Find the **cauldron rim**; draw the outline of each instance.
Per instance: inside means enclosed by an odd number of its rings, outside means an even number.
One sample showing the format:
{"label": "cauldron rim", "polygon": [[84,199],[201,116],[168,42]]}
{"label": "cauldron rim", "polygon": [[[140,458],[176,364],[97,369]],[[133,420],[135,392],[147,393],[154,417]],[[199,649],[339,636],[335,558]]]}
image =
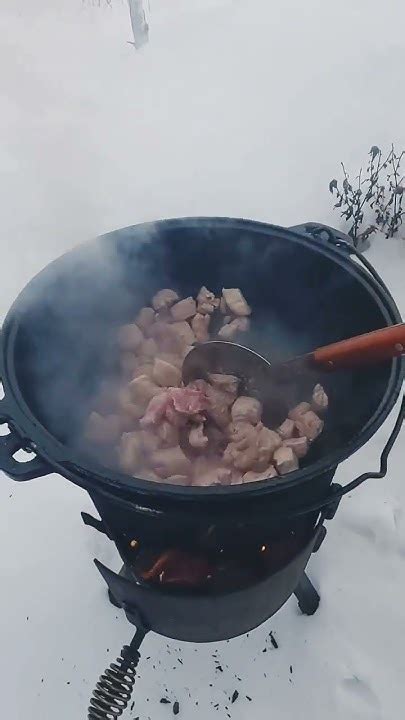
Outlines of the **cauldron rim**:
{"label": "cauldron rim", "polygon": [[109,469],[90,461],[81,453],[73,450],[55,438],[37,419],[25,401],[16,376],[13,357],[16,337],[18,333],[20,310],[36,280],[52,272],[54,265],[96,243],[113,241],[121,234],[138,234],[161,227],[165,229],[192,228],[216,229],[220,226],[267,235],[281,234],[287,238],[329,258],[344,268],[375,295],[388,324],[401,323],[400,313],[389,291],[357,263],[353,262],[346,250],[290,229],[252,220],[221,217],[186,217],[160,220],[152,223],[143,223],[115,230],[79,245],[53,261],[29,282],[14,302],[6,317],[2,331],[2,345],[0,349],[4,366],[1,374],[6,398],[0,403],[0,415],[7,420],[25,440],[25,447],[30,448],[47,463],[42,474],[56,471],[86,489],[94,491],[105,491],[119,497],[140,502],[148,497],[148,502],[165,499],[179,501],[196,500],[200,503],[216,501],[221,499],[254,498],[266,496],[281,490],[288,491],[334,468],[366,443],[382,424],[395,404],[400,392],[404,373],[404,365],[401,359],[393,359],[386,390],[379,406],[362,431],[341,449],[329,454],[306,467],[270,482],[265,480],[250,484],[224,487],[216,486],[208,488],[177,486],[137,479]]}

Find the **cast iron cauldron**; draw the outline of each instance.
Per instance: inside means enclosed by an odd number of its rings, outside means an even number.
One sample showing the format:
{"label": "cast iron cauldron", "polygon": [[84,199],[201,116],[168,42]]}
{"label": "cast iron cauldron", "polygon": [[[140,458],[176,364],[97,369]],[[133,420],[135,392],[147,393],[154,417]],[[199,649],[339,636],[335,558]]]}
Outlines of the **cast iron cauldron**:
{"label": "cast iron cauldron", "polygon": [[[0,467],[16,480],[26,480],[55,471],[88,490],[109,528],[119,525],[123,532],[137,532],[137,538],[152,540],[157,530],[161,541],[197,543],[208,527],[215,526],[220,541],[243,542],[250,533],[263,540],[263,533],[284,526],[288,517],[314,511],[314,526],[318,509],[334,502],[345,490],[330,486],[338,463],[360,448],[382,424],[398,398],[403,378],[403,365],[399,359],[366,370],[340,373],[323,379],[331,401],[325,430],[299,470],[282,479],[236,487],[186,488],[154,483],[131,478],[95,462],[78,449],[78,439],[95,390],[112,363],[115,328],[133,319],[139,307],[149,302],[156,289],[173,286],[184,296],[196,293],[202,283],[218,293],[223,286],[241,287],[253,309],[252,329],[245,338],[246,344],[273,360],[305,352],[318,346],[402,321],[388,289],[364,258],[365,270],[351,255],[356,252],[346,237],[328,228],[311,224],[290,229],[244,220],[217,218],[194,218],[168,220],[117,230],[77,248],[53,262],[28,284],[7,315],[1,335],[0,370],[5,396],[0,403],[0,421],[8,423],[12,433],[0,439]],[[23,464],[12,457],[20,446],[35,451],[35,458]]]}

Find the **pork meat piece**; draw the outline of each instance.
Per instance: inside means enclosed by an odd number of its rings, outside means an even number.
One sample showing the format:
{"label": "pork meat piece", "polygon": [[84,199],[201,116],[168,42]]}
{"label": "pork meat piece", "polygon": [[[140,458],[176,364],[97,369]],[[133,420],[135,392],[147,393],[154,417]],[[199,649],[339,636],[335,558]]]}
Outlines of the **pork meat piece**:
{"label": "pork meat piece", "polygon": [[236,401],[239,385],[239,378],[233,375],[213,373],[208,375],[209,382],[213,387],[226,393]]}
{"label": "pork meat piece", "polygon": [[203,390],[195,389],[189,386],[182,388],[169,388],[169,395],[173,402],[174,409],[183,414],[188,415],[194,415],[203,411],[207,408],[208,404],[207,396]]}
{"label": "pork meat piece", "polygon": [[178,335],[173,329],[173,326],[165,322],[158,320],[149,329],[148,333],[156,342],[160,351],[177,354],[181,351],[183,344]]}
{"label": "pork meat piece", "polygon": [[197,296],[197,310],[199,313],[204,315],[209,314],[211,315],[219,306],[219,299],[215,297],[215,294],[210,291],[203,285]]}
{"label": "pork meat piece", "polygon": [[210,315],[204,315],[197,313],[193,318],[191,322],[191,326],[195,336],[197,342],[205,342],[209,340],[209,333]]}
{"label": "pork meat piece", "polygon": [[247,483],[261,481],[271,479],[278,476],[278,473],[274,465],[269,465],[261,472],[249,471],[242,476],[243,483]]}
{"label": "pork meat piece", "polygon": [[295,432],[295,424],[293,420],[288,418],[278,427],[277,432],[280,436],[282,440],[286,440],[292,438]]}
{"label": "pork meat piece", "polygon": [[328,397],[323,387],[318,383],[313,390],[312,399],[312,409],[317,413],[321,413],[325,412],[328,408]]}
{"label": "pork meat piece", "polygon": [[249,322],[248,318],[236,318],[230,322],[226,322],[220,329],[218,333],[218,336],[227,341],[231,340],[238,332],[246,332],[249,328]]}
{"label": "pork meat piece", "polygon": [[112,414],[104,416],[96,412],[92,412],[89,416],[86,424],[84,433],[86,440],[94,444],[107,445],[112,445],[116,443],[121,433],[121,423],[118,415]]}
{"label": "pork meat piece", "polygon": [[121,422],[123,431],[128,432],[135,430],[141,417],[144,415],[144,402],[139,405],[134,402],[128,387],[127,385],[126,387],[121,389],[118,394],[118,412]]}
{"label": "pork meat piece", "polygon": [[206,448],[208,444],[208,437],[204,433],[204,424],[200,422],[200,424],[194,427],[190,430],[188,438],[189,438],[189,442],[190,446],[196,449],[200,449],[201,450]]}
{"label": "pork meat piece", "polygon": [[245,472],[254,468],[257,463],[258,457],[258,452],[256,444],[242,450],[239,449],[234,443],[230,443],[224,453],[224,463],[227,465],[231,465],[238,470]]}
{"label": "pork meat piece", "polygon": [[153,323],[155,318],[155,312],[153,308],[149,307],[143,307],[139,312],[137,316],[135,321],[137,326],[145,333]]}
{"label": "pork meat piece", "polygon": [[138,470],[142,462],[143,457],[142,454],[142,440],[139,432],[135,432],[131,433],[126,433],[122,435],[118,453],[120,466],[123,471],[131,475],[135,474]]}
{"label": "pork meat piece", "polygon": [[280,447],[282,442],[280,436],[275,432],[264,426],[258,433],[257,442],[258,451],[256,469],[262,471],[270,464],[276,450]]}
{"label": "pork meat piece", "polygon": [[254,425],[260,422],[262,413],[262,404],[256,398],[245,396],[239,396],[231,408],[231,413],[233,422],[237,422],[242,421],[250,423]]}
{"label": "pork meat piece", "polygon": [[140,404],[144,402],[146,407],[150,400],[161,393],[161,388],[151,381],[147,375],[142,375],[135,378],[129,383],[129,390],[134,401]]}
{"label": "pork meat piece", "polygon": [[158,351],[158,347],[156,341],[152,338],[148,338],[143,340],[138,349],[138,356],[143,360],[147,360],[151,359],[155,357]]}
{"label": "pork meat piece", "polygon": [[152,429],[148,428],[139,432],[140,436],[142,449],[145,455],[147,456],[159,449],[161,443],[159,438],[157,434]]}
{"label": "pork meat piece", "polygon": [[136,351],[142,342],[144,338],[143,333],[136,324],[128,324],[119,328],[118,333],[118,344],[122,350],[132,352]]}
{"label": "pork meat piece", "polygon": [[159,477],[166,478],[173,475],[182,475],[189,476],[192,470],[192,466],[190,461],[183,452],[179,446],[170,448],[160,449],[153,453],[150,458],[150,465]]}
{"label": "pork meat piece", "polygon": [[160,388],[160,393],[152,398],[148,404],[145,413],[140,422],[140,425],[145,428],[149,426],[156,425],[166,417],[167,410],[171,403],[171,399],[168,391],[162,391]]}
{"label": "pork meat piece", "polygon": [[231,312],[233,314],[239,317],[245,317],[251,315],[251,309],[239,288],[231,288],[229,289],[223,288],[222,293],[224,299],[227,307]]}
{"label": "pork meat piece", "polygon": [[156,357],[172,365],[180,370],[182,369],[183,361],[181,356],[174,353],[164,352],[159,352]]}
{"label": "pork meat piece", "polygon": [[189,418],[187,415],[180,412],[175,409],[171,401],[167,408],[165,416],[168,421],[172,425],[177,428],[182,428],[186,426],[188,422]]}
{"label": "pork meat piece", "polygon": [[181,322],[174,322],[171,326],[173,330],[177,334],[182,345],[182,351],[188,346],[192,346],[196,339],[195,335],[190,325],[186,320]]}
{"label": "pork meat piece", "polygon": [[257,427],[247,422],[237,422],[231,424],[228,429],[228,435],[231,443],[240,451],[256,445],[258,441],[258,432]]}
{"label": "pork meat piece", "polygon": [[179,475],[174,475],[170,476],[165,479],[165,483],[178,485],[185,486],[191,485],[191,480],[190,476],[186,475],[181,475],[177,474]]}
{"label": "pork meat piece", "polygon": [[283,475],[291,472],[297,470],[299,466],[297,457],[294,452],[290,447],[282,446],[276,450],[274,454],[274,462],[277,470],[280,475]]}
{"label": "pork meat piece", "polygon": [[283,441],[283,446],[291,448],[294,452],[298,459],[302,459],[307,454],[309,445],[307,437],[297,437],[293,438],[287,439]]}
{"label": "pork meat piece", "polygon": [[161,444],[163,448],[176,447],[179,443],[179,432],[178,427],[171,423],[167,420],[163,420],[156,428],[156,433],[157,437]]}
{"label": "pork meat piece", "polygon": [[301,402],[289,412],[288,417],[290,419],[294,421],[298,419],[305,413],[311,409],[310,404],[307,402]]}
{"label": "pork meat piece", "polygon": [[206,395],[208,399],[208,403],[206,412],[208,416],[219,428],[223,429],[227,428],[231,421],[230,406],[232,403],[232,397],[225,393],[213,387],[209,384],[206,384]]}
{"label": "pork meat piece", "polygon": [[171,307],[179,298],[178,294],[174,290],[170,289],[162,289],[155,294],[152,300],[152,305],[154,309],[158,312],[166,309]]}
{"label": "pork meat piece", "polygon": [[154,363],[153,370],[153,379],[158,386],[165,387],[178,387],[181,382],[181,373],[178,368],[163,360],[157,358]]}
{"label": "pork meat piece", "polygon": [[215,459],[209,460],[203,457],[197,459],[194,466],[193,475],[193,485],[200,486],[227,485],[231,483],[232,477],[232,470],[228,468],[224,468],[220,463],[220,459]]}
{"label": "pork meat piece", "polygon": [[133,374],[132,379],[135,379],[141,376],[145,376],[152,380],[153,380],[153,365],[151,362],[144,360],[142,364],[138,365]]}
{"label": "pork meat piece", "polygon": [[190,295],[189,297],[178,302],[171,307],[171,312],[173,319],[177,322],[184,321],[188,319],[193,317],[196,313],[196,302]]}
{"label": "pork meat piece", "polygon": [[311,410],[310,410],[300,416],[296,421],[296,425],[299,435],[307,438],[311,442],[315,440],[321,433],[323,429],[324,425],[323,420]]}

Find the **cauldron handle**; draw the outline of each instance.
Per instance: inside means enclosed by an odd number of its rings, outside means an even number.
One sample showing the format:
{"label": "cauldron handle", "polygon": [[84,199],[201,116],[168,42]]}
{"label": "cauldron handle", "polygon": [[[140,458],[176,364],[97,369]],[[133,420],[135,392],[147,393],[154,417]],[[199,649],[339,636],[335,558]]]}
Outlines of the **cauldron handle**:
{"label": "cauldron handle", "polygon": [[388,468],[388,457],[399,434],[405,417],[405,397],[403,395],[398,416],[393,429],[383,450],[380,457],[380,467],[378,471],[370,471],[362,474],[343,487],[338,484],[332,485],[332,492],[326,497],[310,505],[293,510],[290,516],[296,516],[305,515],[310,512],[318,510],[322,510],[326,511],[325,518],[329,519],[333,516],[342,497],[355,489],[364,482],[369,479],[380,479],[386,476]]}
{"label": "cauldron handle", "polygon": [[4,471],[11,478],[18,481],[23,481],[32,479],[49,474],[53,471],[50,466],[37,455],[30,460],[19,462],[14,456],[17,451],[21,449],[25,449],[31,453],[32,449],[28,447],[27,441],[20,434],[14,426],[13,419],[9,412],[7,398],[7,391],[2,381],[4,376],[2,344],[2,337],[0,328],[0,381],[3,388],[4,396],[0,401],[0,425],[8,425],[9,433],[0,436],[0,470]]}

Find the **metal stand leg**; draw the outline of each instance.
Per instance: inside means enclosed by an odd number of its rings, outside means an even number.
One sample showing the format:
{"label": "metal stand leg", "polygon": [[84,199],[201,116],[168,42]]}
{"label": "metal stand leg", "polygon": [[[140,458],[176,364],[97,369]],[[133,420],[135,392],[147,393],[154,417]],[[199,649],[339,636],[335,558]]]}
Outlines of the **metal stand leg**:
{"label": "metal stand leg", "polygon": [[299,607],[302,613],[306,615],[313,615],[319,607],[320,597],[318,593],[305,573],[304,573],[294,593],[297,599]]}
{"label": "metal stand leg", "polygon": [[[113,606],[119,609],[121,609],[121,605],[116,601],[113,595],[109,589],[108,591],[108,597],[110,601]],[[130,575],[127,571],[127,570],[124,564],[121,569],[119,574],[121,577],[128,578],[130,577]]]}

